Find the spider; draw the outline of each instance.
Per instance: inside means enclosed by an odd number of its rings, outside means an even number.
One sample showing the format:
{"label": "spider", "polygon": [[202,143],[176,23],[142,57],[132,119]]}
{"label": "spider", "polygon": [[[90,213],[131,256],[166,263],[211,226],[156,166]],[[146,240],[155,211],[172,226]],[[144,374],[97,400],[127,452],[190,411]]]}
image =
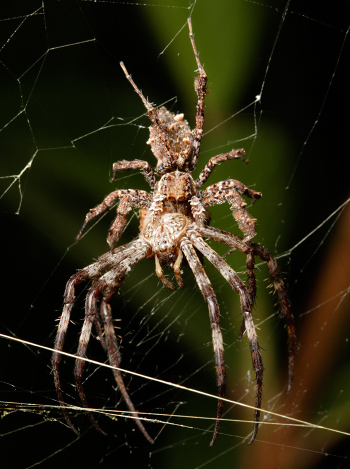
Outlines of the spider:
{"label": "spider", "polygon": [[[199,154],[204,122],[204,100],[207,93],[207,76],[199,59],[193,35],[191,20],[188,19],[189,35],[197,66],[198,74],[193,82],[197,98],[195,129],[191,129],[183,114],[172,113],[164,107],[156,108],[146,99],[129,74],[124,64],[120,63],[127,79],[143,102],[151,122],[148,144],[157,160],[155,172],[148,162],[140,160],[127,161],[123,160],[113,164],[113,181],[119,171],[140,169],[152,191],[125,189],[118,189],[110,193],[99,205],[88,212],[77,238],[79,240],[87,224],[101,216],[118,202],[117,215],[110,228],[107,240],[110,250],[91,264],[74,274],[67,283],[64,296],[64,305],[58,328],[52,360],[55,385],[65,418],[70,427],[76,432],[65,408],[59,373],[59,364],[74,302],[76,285],[89,280],[93,281],[86,296],[84,323],[81,330],[74,373],[78,392],[83,405],[88,407],[82,384],[84,361],[93,325],[113,367],[114,378],[124,400],[136,424],[149,442],[154,442],[143,424],[129,396],[120,371],[121,355],[114,328],[110,302],[130,270],[143,259],[152,258],[155,262],[155,272],[166,288],[175,289],[174,285],[164,276],[163,267],[172,267],[178,287],[183,287],[181,267],[186,261],[208,306],[218,385],[218,402],[215,426],[210,446],[216,441],[223,409],[226,381],[223,340],[220,324],[220,313],[217,298],[202,263],[203,258],[211,262],[238,294],[243,318],[239,339],[246,333],[250,346],[253,367],[256,377],[256,396],[254,426],[249,443],[253,443],[258,431],[262,398],[263,364],[252,313],[256,293],[255,266],[255,256],[267,263],[283,316],[287,325],[289,344],[288,379],[287,392],[291,389],[293,376],[296,342],[294,320],[286,290],[276,261],[264,247],[251,241],[256,234],[255,228],[256,220],[248,214],[242,195],[257,201],[262,194],[245,186],[242,182],[230,179],[210,185],[203,190],[200,189],[217,165],[228,160],[240,158],[246,162],[243,148],[212,157],[204,167],[195,181],[192,176]],[[210,214],[206,209],[211,206],[225,202],[229,203],[243,237],[209,226]],[[223,258],[206,243],[205,239],[214,240],[246,254],[247,286]],[[139,209],[140,217],[140,231],[138,237],[126,245],[115,247],[125,227],[128,213],[134,208]],[[91,413],[90,420],[103,433]]]}

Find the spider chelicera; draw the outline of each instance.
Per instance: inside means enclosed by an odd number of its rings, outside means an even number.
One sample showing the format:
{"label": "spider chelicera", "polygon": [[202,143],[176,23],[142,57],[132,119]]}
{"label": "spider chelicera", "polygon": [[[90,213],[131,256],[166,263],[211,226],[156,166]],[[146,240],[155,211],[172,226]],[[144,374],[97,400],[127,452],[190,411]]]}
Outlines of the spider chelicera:
{"label": "spider chelicera", "polygon": [[[248,214],[242,195],[258,200],[262,195],[236,180],[230,179],[200,189],[217,165],[228,160],[241,158],[245,160],[244,149],[235,150],[212,157],[205,166],[195,181],[192,177],[199,156],[204,120],[204,99],[207,92],[207,76],[199,59],[189,18],[188,23],[190,39],[198,69],[194,84],[197,100],[195,127],[192,131],[183,115],[170,112],[164,107],[157,109],[145,98],[128,73],[123,63],[121,65],[126,77],[143,102],[151,122],[149,144],[158,162],[154,172],[147,161],[138,160],[116,162],[113,166],[113,181],[118,171],[140,169],[151,188],[150,192],[128,189],[118,189],[112,192],[96,207],[89,211],[77,239],[81,237],[83,230],[90,221],[96,219],[120,201],[107,240],[110,250],[93,263],[74,274],[67,283],[64,296],[64,308],[59,322],[52,360],[55,385],[66,420],[73,430],[77,432],[71,421],[65,408],[58,368],[74,302],[76,285],[91,279],[91,285],[86,296],[85,317],[80,336],[77,357],[85,357],[93,325],[114,369],[114,378],[126,404],[137,425],[148,441],[153,441],[143,424],[129,396],[120,371],[121,355],[114,328],[110,302],[131,268],[143,259],[150,258],[155,259],[155,272],[166,288],[175,289],[174,285],[164,276],[162,266],[173,268],[176,281],[179,287],[183,287],[181,269],[184,257],[208,306],[218,383],[218,402],[216,422],[211,445],[217,440],[226,383],[223,342],[217,298],[198,254],[213,264],[239,295],[243,320],[239,340],[246,333],[250,345],[253,367],[256,377],[255,425],[249,443],[253,443],[258,430],[262,397],[263,364],[252,313],[256,291],[256,283],[254,271],[256,256],[266,262],[269,270],[282,313],[287,325],[289,344],[289,356],[287,393],[291,388],[293,376],[296,343],[294,321],[286,291],[277,262],[264,247],[250,241],[256,235],[255,227],[256,220]],[[244,238],[209,226],[210,214],[205,208],[225,202],[229,203]],[[211,239],[229,246],[246,254],[247,286],[223,258],[206,243],[205,239]],[[140,232],[138,237],[126,245],[115,247],[125,227],[128,214],[133,207],[140,210]],[[83,406],[88,407],[82,384],[84,360],[77,359],[75,365],[75,381]],[[93,423],[99,429],[94,417],[90,414]]]}

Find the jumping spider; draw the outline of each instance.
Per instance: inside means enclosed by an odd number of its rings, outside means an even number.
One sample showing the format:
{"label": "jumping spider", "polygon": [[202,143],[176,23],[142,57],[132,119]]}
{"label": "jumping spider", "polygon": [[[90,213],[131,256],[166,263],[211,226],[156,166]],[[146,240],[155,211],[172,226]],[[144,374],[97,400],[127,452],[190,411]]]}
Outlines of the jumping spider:
{"label": "jumping spider", "polygon": [[[235,150],[212,157],[201,172],[195,181],[192,176],[199,154],[204,122],[204,99],[207,92],[207,76],[200,62],[194,40],[190,18],[188,22],[190,39],[198,69],[194,84],[197,100],[195,127],[192,131],[183,114],[175,114],[162,107],[158,110],[145,98],[128,73],[123,63],[121,65],[126,77],[143,102],[151,122],[148,144],[157,160],[157,165],[154,172],[148,162],[140,160],[129,161],[123,160],[113,164],[113,181],[118,171],[140,169],[151,188],[150,192],[128,189],[118,189],[109,194],[101,204],[89,211],[77,239],[81,236],[88,222],[96,219],[120,201],[107,239],[110,249],[95,262],[74,274],[67,283],[64,298],[64,307],[59,323],[52,360],[55,384],[62,407],[64,403],[58,370],[65,338],[75,297],[75,287],[82,282],[91,280],[92,284],[86,296],[85,318],[80,337],[75,366],[75,379],[82,404],[88,407],[82,384],[84,362],[93,324],[113,368],[115,381],[135,422],[148,441],[153,442],[140,419],[126,389],[120,371],[121,355],[114,328],[110,302],[129,271],[144,258],[154,258],[156,274],[165,286],[171,289],[176,288],[163,274],[162,266],[172,267],[178,287],[183,287],[181,272],[184,256],[208,305],[217,375],[219,397],[216,424],[211,442],[212,446],[217,438],[222,413],[226,382],[223,343],[217,298],[205,271],[198,253],[214,265],[239,295],[243,319],[239,339],[246,333],[250,346],[253,365],[256,376],[256,404],[254,429],[249,443],[254,442],[258,429],[262,396],[263,364],[251,310],[255,301],[256,285],[254,270],[256,256],[266,262],[272,279],[274,288],[287,326],[289,341],[288,393],[292,385],[295,353],[295,334],[294,321],[285,287],[276,261],[263,246],[249,241],[256,235],[255,228],[256,220],[248,214],[242,195],[258,200],[262,195],[236,180],[230,179],[208,186],[205,190],[199,190],[217,165],[228,160],[246,157],[243,149]],[[209,226],[210,215],[206,207],[228,202],[244,238]],[[220,255],[206,243],[204,239],[211,239],[227,245],[246,254],[247,276],[247,286]],[[140,232],[137,238],[124,246],[114,247],[124,230],[128,214],[133,207],[140,210]],[[76,431],[64,407],[63,411],[68,424]],[[99,428],[91,413],[93,424]]]}

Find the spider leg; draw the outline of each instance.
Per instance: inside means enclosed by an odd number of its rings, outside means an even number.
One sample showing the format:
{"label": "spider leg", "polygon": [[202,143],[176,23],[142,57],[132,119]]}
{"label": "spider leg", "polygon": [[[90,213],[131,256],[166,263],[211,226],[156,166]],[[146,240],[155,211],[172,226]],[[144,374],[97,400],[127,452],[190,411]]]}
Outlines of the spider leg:
{"label": "spider leg", "polygon": [[251,249],[249,244],[246,243],[244,239],[239,236],[229,232],[210,226],[198,226],[196,225],[194,229],[204,238],[209,238],[227,245],[235,249],[248,254]]}
{"label": "spider leg", "polygon": [[191,201],[190,199],[191,212],[197,224],[197,225],[202,226],[206,225],[208,223],[207,218],[207,213],[210,213],[205,210],[201,201],[197,196],[192,196]]}
{"label": "spider leg", "polygon": [[239,150],[232,149],[229,153],[221,154],[212,157],[204,167],[195,182],[197,187],[201,187],[205,183],[216,166],[225,161],[235,159],[242,158],[243,161],[247,163],[247,161],[245,158],[245,149],[237,149]]}
{"label": "spider leg", "polygon": [[210,446],[214,444],[217,439],[223,407],[223,402],[221,398],[223,398],[225,394],[226,382],[226,376],[224,358],[223,341],[220,324],[220,312],[216,296],[209,279],[197,255],[195,250],[190,242],[187,238],[182,238],[180,246],[194,275],[199,288],[208,306],[209,313],[212,331],[212,339],[214,351],[218,385],[218,391],[219,397],[217,411],[217,417],[214,431]]}
{"label": "spider leg", "polygon": [[256,332],[251,313],[252,305],[251,296],[243,282],[232,268],[224,261],[220,255],[206,244],[202,238],[194,231],[189,231],[188,236],[193,246],[207,258],[219,271],[222,275],[236,291],[240,297],[241,308],[246,331],[250,346],[253,366],[256,376],[256,399],[255,422],[253,434],[250,440],[249,444],[253,443],[257,433],[259,425],[260,413],[262,398],[263,366],[262,359],[258,342]]}
{"label": "spider leg", "polygon": [[251,298],[246,287],[243,282],[238,276],[234,270],[223,260],[221,256],[206,243],[204,241],[201,236],[198,235],[195,230],[193,231],[188,231],[187,235],[193,246],[199,251],[214,265],[240,296],[241,306],[242,312],[251,311],[252,307]]}
{"label": "spider leg", "polygon": [[243,199],[240,194],[243,194],[254,199],[257,199],[261,197],[261,193],[250,189],[239,181],[233,180],[227,180],[208,187],[202,192],[202,203],[204,207],[210,206],[223,203],[227,201],[231,204],[233,215],[237,222],[241,231],[246,235],[246,241],[250,239],[256,235],[255,229],[256,219],[250,216],[245,207],[247,204]]}
{"label": "spider leg", "polygon": [[251,243],[254,254],[266,262],[273,282],[275,293],[276,291],[282,314],[287,325],[289,344],[288,375],[287,393],[290,392],[294,375],[294,371],[296,350],[296,337],[294,316],[291,309],[291,305],[287,293],[281,274],[280,270],[276,261],[271,255],[265,247],[255,243]]}
{"label": "spider leg", "polygon": [[197,68],[198,74],[195,79],[194,84],[195,91],[197,95],[196,120],[196,125],[192,132],[194,139],[193,146],[193,150],[191,162],[190,166],[193,170],[195,168],[198,158],[200,149],[200,145],[203,133],[204,119],[204,104],[205,96],[208,92],[206,87],[207,79],[207,75],[199,59],[199,56],[196,47],[192,27],[191,19],[188,18],[189,35],[196,61],[198,69]]}
{"label": "spider leg", "polygon": [[129,73],[126,68],[123,62],[121,60],[120,65],[127,79],[141,99],[153,123],[153,121],[151,115],[153,116],[156,115],[156,110],[152,104],[145,97],[140,89],[139,89]]}
{"label": "spider leg", "polygon": [[[78,433],[71,421],[66,410],[60,381],[59,370],[59,366],[61,359],[61,355],[67,330],[69,325],[71,313],[74,304],[75,296],[75,288],[82,282],[99,275],[106,269],[119,263],[133,252],[138,245],[135,241],[129,243],[116,249],[113,254],[107,253],[103,255],[94,263],[88,266],[72,276],[67,283],[64,296],[64,305],[57,332],[54,347],[55,351],[52,355],[52,364],[55,386],[59,401],[62,407],[62,411],[68,424],[77,435]],[[85,352],[81,355],[84,356]]]}
{"label": "spider leg", "polygon": [[[127,220],[127,216],[133,206],[140,208],[144,208],[149,207],[150,203],[150,195],[146,192],[140,198],[140,194],[133,194],[136,192],[145,192],[141,191],[128,190],[129,193],[122,198],[121,199],[117,209],[117,216],[114,221],[109,230],[109,233],[107,239],[107,243],[109,244],[111,251],[113,251],[115,242],[117,243],[124,230]],[[148,194],[146,199],[145,194]]]}
{"label": "spider leg", "polygon": [[124,189],[114,191],[107,196],[98,206],[90,210],[87,214],[81,229],[76,239],[79,240],[86,226],[90,221],[100,217],[100,216],[106,212],[119,200],[121,200],[117,212],[117,217],[110,230],[110,233],[108,239],[111,249],[113,249],[113,243],[117,241],[121,235],[126,223],[126,216],[132,207],[142,208],[149,207],[150,203],[150,196],[146,191],[129,189],[123,190]]}
{"label": "spider leg", "polygon": [[[109,298],[114,294],[128,273],[134,265],[150,254],[150,249],[148,245],[139,239],[124,246],[124,251],[119,248],[120,253],[119,260],[114,268],[106,273],[98,280],[95,283],[89,291],[86,297],[86,314],[78,345],[77,357],[85,357],[88,344],[90,339],[92,326],[97,317],[97,300],[101,293],[103,297],[100,308],[104,331],[103,345],[108,353],[111,366],[120,366],[121,357],[114,331],[110,310],[110,306],[108,303],[109,313],[109,319],[112,328],[114,339],[114,353],[118,358],[119,365],[116,365],[114,357],[111,362],[110,350],[111,346],[111,337],[107,335],[106,329],[105,310],[103,310],[102,301],[106,301],[105,295],[108,294]],[[151,442],[151,439],[141,423],[124,385],[122,377],[119,371],[114,371],[115,380],[130,411],[136,416],[135,420],[140,429],[147,439]],[[76,360],[75,369],[74,373],[78,391],[84,407],[88,408],[88,405],[83,388],[82,382],[82,378],[85,362],[84,360]],[[93,414],[89,414],[90,419],[94,425],[101,433],[105,434],[100,428],[92,415]],[[108,322],[108,329],[110,325]]]}
{"label": "spider leg", "polygon": [[170,149],[167,141],[165,135],[163,128],[160,121],[158,117],[158,112],[156,108],[146,99],[142,92],[137,86],[128,72],[123,62],[120,62],[120,65],[127,79],[141,99],[144,105],[147,110],[148,115],[153,125],[157,128],[159,137],[163,146],[164,150],[166,154],[167,164],[161,167],[157,167],[156,170],[160,173],[166,170],[174,164],[175,159],[173,154]]}
{"label": "spider leg", "polygon": [[258,341],[255,327],[252,316],[251,311],[246,311],[243,313],[245,324],[245,328],[250,347],[253,365],[256,375],[256,399],[255,422],[253,431],[252,435],[248,444],[252,444],[254,441],[258,432],[260,416],[260,411],[262,399],[263,370],[263,365]]}
{"label": "spider leg", "polygon": [[[246,262],[247,266],[248,288],[248,292],[250,296],[251,300],[252,308],[254,305],[256,294],[256,281],[254,268],[255,268],[254,258],[254,254],[250,251],[251,252],[247,253],[247,258]],[[246,330],[245,323],[245,319],[243,318],[241,329],[238,338],[240,341],[243,336]]]}
{"label": "spider leg", "polygon": [[282,313],[287,325],[289,347],[288,370],[288,377],[287,392],[289,393],[291,389],[294,373],[296,349],[296,338],[294,318],[286,289],[282,279],[281,273],[276,261],[267,250],[259,244],[255,243],[246,244],[242,238],[236,235],[218,229],[213,227],[196,227],[196,231],[204,237],[207,237],[235,248],[247,254],[252,251],[255,256],[259,257],[266,262],[274,284],[274,288],[277,294]]}
{"label": "spider leg", "polygon": [[249,197],[256,200],[262,197],[262,193],[251,189],[246,186],[241,182],[237,180],[231,179],[227,179],[227,180],[216,183],[207,187],[203,192],[203,198],[211,196],[219,195],[225,197],[226,193],[230,194],[230,190],[234,190],[241,194]]}
{"label": "spider leg", "polygon": [[[77,357],[86,357],[86,352],[89,341],[90,340],[93,323],[98,321],[97,305],[96,304],[100,290],[97,285],[90,289],[86,297],[85,308],[85,317],[83,326],[81,331],[77,353]],[[85,361],[78,358],[75,363],[74,376],[80,398],[82,403],[85,408],[89,407],[84,391],[82,381],[82,377]],[[99,426],[91,412],[87,412],[92,423],[99,432],[105,436],[107,435]]]}
{"label": "spider leg", "polygon": [[76,434],[79,434],[70,419],[65,405],[60,380],[59,371],[58,371],[61,358],[61,352],[63,349],[64,342],[70,319],[71,311],[74,304],[75,292],[75,287],[80,283],[89,277],[83,272],[79,272],[70,278],[66,285],[64,296],[64,305],[61,317],[59,323],[54,346],[55,351],[52,355],[52,365],[54,378],[54,382],[59,401],[62,408],[62,411],[67,423]]}
{"label": "spider leg", "polygon": [[256,284],[255,269],[255,265],[254,256],[253,252],[249,251],[247,254],[246,264],[247,266],[248,288],[249,296],[250,294],[251,302],[252,306],[253,306],[255,302],[256,292]]}
{"label": "spider leg", "polygon": [[151,204],[149,210],[150,213],[153,213],[153,220],[154,222],[156,218],[159,213],[161,213],[164,209],[164,201],[166,197],[163,194],[155,193]]}
{"label": "spider leg", "polygon": [[148,162],[141,160],[134,160],[132,161],[122,160],[113,164],[113,176],[111,182],[115,180],[117,171],[124,171],[132,169],[141,169],[141,171],[146,180],[152,189],[155,187],[156,181],[155,176],[153,170]]}
{"label": "spider leg", "polygon": [[126,404],[137,426],[145,437],[150,443],[154,443],[154,441],[150,436],[143,425],[126,389],[122,376],[118,369],[120,366],[120,354],[115,334],[111,312],[111,308],[109,302],[109,298],[103,297],[101,301],[100,312],[103,320],[106,344],[110,363],[114,368],[113,369],[114,378]]}

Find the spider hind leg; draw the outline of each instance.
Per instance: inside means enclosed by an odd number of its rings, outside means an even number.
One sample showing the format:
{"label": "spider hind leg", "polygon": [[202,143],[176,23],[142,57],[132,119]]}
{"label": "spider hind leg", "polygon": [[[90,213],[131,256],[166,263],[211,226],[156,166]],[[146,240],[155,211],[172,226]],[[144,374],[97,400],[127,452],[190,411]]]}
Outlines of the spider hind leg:
{"label": "spider hind leg", "polygon": [[141,420],[129,396],[120,371],[119,370],[121,358],[116,338],[111,311],[111,307],[107,298],[103,297],[101,301],[100,310],[104,326],[106,345],[108,353],[109,361],[113,369],[114,378],[125,402],[136,424],[139,428],[141,432],[150,443],[154,443],[154,440],[150,436],[143,425]]}
{"label": "spider hind leg", "polygon": [[212,339],[214,351],[217,376],[219,400],[218,401],[216,422],[210,446],[213,446],[217,438],[223,410],[223,403],[222,399],[225,395],[226,383],[226,375],[224,357],[223,339],[220,324],[220,314],[219,307],[216,296],[209,279],[192,244],[188,238],[183,238],[181,242],[181,248],[193,273],[198,286],[208,306],[210,320],[212,331]]}
{"label": "spider hind leg", "polygon": [[250,274],[250,281],[248,289],[233,269],[207,244],[204,241],[194,230],[189,235],[190,240],[193,244],[218,270],[239,295],[243,317],[243,323],[239,339],[246,331],[249,342],[253,366],[256,376],[256,398],[255,423],[253,433],[251,438],[249,444],[253,443],[258,431],[262,398],[263,368],[263,364],[258,341],[256,331],[251,312],[253,304],[253,295],[255,295],[255,286],[252,281],[256,279],[252,277],[252,256],[249,257],[248,269]]}

